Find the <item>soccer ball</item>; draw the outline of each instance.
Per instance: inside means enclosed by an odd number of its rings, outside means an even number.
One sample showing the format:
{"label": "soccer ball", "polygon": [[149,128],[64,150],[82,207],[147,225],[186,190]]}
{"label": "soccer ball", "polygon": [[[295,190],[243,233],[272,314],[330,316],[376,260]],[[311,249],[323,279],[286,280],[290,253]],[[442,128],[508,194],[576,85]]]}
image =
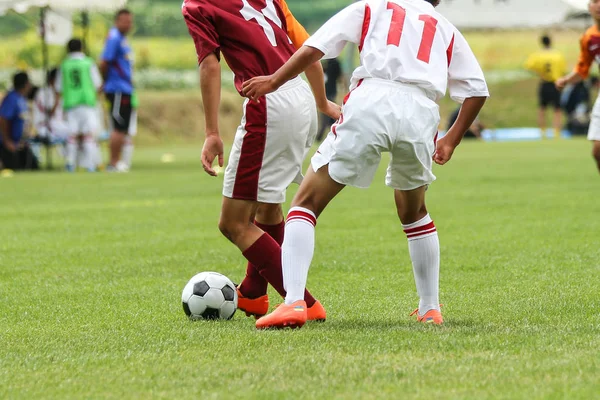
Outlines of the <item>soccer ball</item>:
{"label": "soccer ball", "polygon": [[235,313],[237,308],[238,298],[236,288],[232,282],[224,275],[214,272],[203,272],[194,276],[183,289],[182,298],[183,309],[186,315],[192,319],[231,319]]}

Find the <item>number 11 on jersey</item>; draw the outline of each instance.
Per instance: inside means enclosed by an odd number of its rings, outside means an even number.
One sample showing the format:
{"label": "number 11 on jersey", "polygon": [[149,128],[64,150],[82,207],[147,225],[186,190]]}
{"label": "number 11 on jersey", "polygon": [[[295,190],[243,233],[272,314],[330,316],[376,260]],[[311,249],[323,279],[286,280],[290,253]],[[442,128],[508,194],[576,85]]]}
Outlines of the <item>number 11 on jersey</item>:
{"label": "number 11 on jersey", "polygon": [[[433,41],[437,30],[438,21],[434,17],[424,14],[419,16],[419,20],[424,22],[424,24],[422,37],[417,56],[417,59],[426,63],[429,64]],[[396,3],[388,2],[387,5],[387,9],[392,11],[392,19],[387,40],[387,44],[399,47],[402,35],[406,17],[406,10]]]}

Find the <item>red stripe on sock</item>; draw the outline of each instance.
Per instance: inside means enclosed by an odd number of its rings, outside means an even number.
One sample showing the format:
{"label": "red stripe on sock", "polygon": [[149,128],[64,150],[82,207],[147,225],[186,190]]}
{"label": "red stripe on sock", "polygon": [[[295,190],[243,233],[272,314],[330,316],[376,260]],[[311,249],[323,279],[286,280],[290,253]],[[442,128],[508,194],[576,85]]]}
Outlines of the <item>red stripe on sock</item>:
{"label": "red stripe on sock", "polygon": [[317,222],[315,217],[312,215],[308,213],[301,211],[296,211],[298,210],[294,211],[291,211],[288,215],[287,222],[289,222],[295,220],[302,220],[306,221],[310,223],[314,226],[316,226]]}
{"label": "red stripe on sock", "polygon": [[409,239],[426,235],[436,232],[436,228],[434,226],[434,228],[429,230],[416,233],[408,235],[407,236]]}
{"label": "red stripe on sock", "polygon": [[433,229],[431,228],[435,228],[434,222],[432,220],[431,222],[425,225],[409,229],[405,229],[404,232],[408,235],[423,231]]}

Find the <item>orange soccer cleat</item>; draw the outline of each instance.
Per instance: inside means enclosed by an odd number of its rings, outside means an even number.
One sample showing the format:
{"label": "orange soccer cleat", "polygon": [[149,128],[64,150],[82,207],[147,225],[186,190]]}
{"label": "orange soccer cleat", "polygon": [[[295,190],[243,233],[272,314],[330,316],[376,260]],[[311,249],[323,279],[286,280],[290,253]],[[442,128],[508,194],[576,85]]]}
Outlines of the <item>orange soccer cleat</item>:
{"label": "orange soccer cleat", "polygon": [[290,305],[282,304],[275,309],[272,313],[261,318],[256,323],[256,329],[281,329],[289,327],[290,328],[300,328],[307,322],[307,307],[305,301],[299,300]]}
{"label": "orange soccer cleat", "polygon": [[268,295],[261,296],[255,299],[251,299],[243,296],[239,289],[237,289],[238,299],[238,309],[246,313],[247,316],[253,316],[257,319],[267,314],[269,307],[269,300]]}
{"label": "orange soccer cleat", "polygon": [[437,310],[430,310],[422,316],[419,315],[418,310],[417,308],[413,313],[409,315],[412,316],[416,315],[417,317],[417,321],[422,323],[429,324],[442,325],[444,321],[441,312]]}
{"label": "orange soccer cleat", "polygon": [[312,307],[307,308],[307,320],[310,321],[324,322],[326,319],[326,311],[320,302],[317,300],[313,305]]}

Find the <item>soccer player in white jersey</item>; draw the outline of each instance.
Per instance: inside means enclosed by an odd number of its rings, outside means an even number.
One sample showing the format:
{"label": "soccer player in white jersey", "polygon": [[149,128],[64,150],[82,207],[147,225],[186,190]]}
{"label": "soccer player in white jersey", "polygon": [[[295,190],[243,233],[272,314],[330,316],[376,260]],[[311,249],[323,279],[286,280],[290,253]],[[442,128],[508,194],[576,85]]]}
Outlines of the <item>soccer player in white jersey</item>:
{"label": "soccer player in white jersey", "polygon": [[[320,58],[332,58],[338,56],[347,42],[359,45],[361,64],[353,75],[350,93],[345,100],[342,115],[312,160],[311,167],[294,200],[288,215],[282,252],[284,282],[287,294],[284,302],[274,312],[256,321],[257,328],[301,327],[307,319],[303,295],[314,250],[316,220],[329,202],[347,185],[363,188],[370,186],[384,152],[392,153],[385,183],[393,189],[398,213],[408,240],[417,289],[420,299],[417,316],[419,322],[443,324],[439,306],[439,271],[440,255],[438,234],[425,205],[425,190],[435,179],[432,169],[432,160],[441,165],[448,162],[489,95],[484,76],[478,62],[461,33],[433,8],[440,0],[369,0],[356,3],[344,9],[329,21],[281,68],[271,76],[254,78],[244,84],[244,94],[253,100],[275,90]],[[444,137],[435,141],[440,118],[437,102],[448,89],[453,100],[463,103],[456,122]]]}

